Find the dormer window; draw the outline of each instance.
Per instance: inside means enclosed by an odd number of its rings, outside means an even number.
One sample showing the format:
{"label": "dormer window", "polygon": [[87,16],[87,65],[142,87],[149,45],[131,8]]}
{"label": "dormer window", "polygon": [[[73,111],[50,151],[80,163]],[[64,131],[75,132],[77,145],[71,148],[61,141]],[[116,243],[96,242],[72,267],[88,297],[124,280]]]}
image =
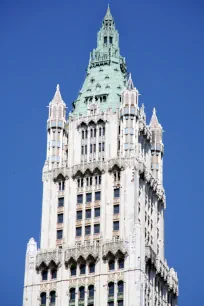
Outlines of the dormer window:
{"label": "dormer window", "polygon": [[105,36],[104,39],[104,44],[107,44],[107,36]]}

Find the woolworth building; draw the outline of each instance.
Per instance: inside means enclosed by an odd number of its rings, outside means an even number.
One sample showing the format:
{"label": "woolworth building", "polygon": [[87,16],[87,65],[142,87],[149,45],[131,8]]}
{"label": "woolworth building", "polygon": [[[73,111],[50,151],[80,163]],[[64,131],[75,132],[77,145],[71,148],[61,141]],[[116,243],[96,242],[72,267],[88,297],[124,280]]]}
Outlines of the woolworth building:
{"label": "woolworth building", "polygon": [[63,99],[58,84],[53,98],[49,104],[47,127],[47,146],[42,178],[43,184],[43,192],[40,246],[33,238],[28,241],[26,255],[23,306],[178,306],[178,279],[175,270],[169,267],[165,258],[164,247],[164,211],[166,207],[166,199],[163,184],[163,167],[164,147],[162,137],[163,130],[154,109],[149,123],[147,123],[144,108],[139,102],[139,93],[127,68],[125,58],[121,55],[119,45],[119,36],[109,6],[97,36],[97,47],[91,52],[84,82],[73,105],[72,111],[66,116],[66,105]]}

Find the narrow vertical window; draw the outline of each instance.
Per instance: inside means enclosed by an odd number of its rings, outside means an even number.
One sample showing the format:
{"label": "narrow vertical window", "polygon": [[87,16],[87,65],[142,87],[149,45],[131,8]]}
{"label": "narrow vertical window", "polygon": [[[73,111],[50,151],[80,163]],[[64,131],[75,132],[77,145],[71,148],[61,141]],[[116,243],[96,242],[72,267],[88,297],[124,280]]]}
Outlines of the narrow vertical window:
{"label": "narrow vertical window", "polygon": [[98,191],[96,192],[95,193],[95,201],[100,201],[101,199],[101,193],[102,192]]}
{"label": "narrow vertical window", "polygon": [[109,269],[110,271],[115,270],[115,259],[114,261],[113,259],[109,261],[108,266],[109,264]]}
{"label": "narrow vertical window", "polygon": [[63,207],[64,205],[64,198],[58,198],[58,207]]}
{"label": "narrow vertical window", "polygon": [[100,232],[100,224],[94,224],[94,234],[99,234]]}
{"label": "narrow vertical window", "polygon": [[96,151],[96,144],[94,144],[94,154]]}
{"label": "narrow vertical window", "polygon": [[46,281],[48,278],[48,271],[47,270],[43,270],[42,273],[42,281]]}
{"label": "narrow vertical window", "polygon": [[90,144],[90,153],[92,153],[92,144]]}
{"label": "narrow vertical window", "polygon": [[108,286],[108,295],[110,296],[114,296],[114,283],[109,283]]}
{"label": "narrow vertical window", "polygon": [[83,202],[83,194],[79,194],[78,196],[77,194],[77,204],[82,204]]}
{"label": "narrow vertical window", "polygon": [[84,300],[85,296],[85,288],[84,287],[80,287],[79,290],[79,298],[80,300]]}
{"label": "narrow vertical window", "polygon": [[79,237],[81,236],[82,232],[82,227],[77,227],[76,230],[76,236]]}
{"label": "narrow vertical window", "polygon": [[75,288],[71,288],[70,291],[70,302],[74,302],[75,301],[75,297],[76,293],[75,292]]}
{"label": "narrow vertical window", "polygon": [[63,214],[58,214],[57,217],[57,223],[59,224],[63,223]]}
{"label": "narrow vertical window", "polygon": [[87,145],[85,145],[85,154],[87,154]]}
{"label": "narrow vertical window", "polygon": [[104,39],[104,44],[107,44],[107,36],[105,36]]}
{"label": "narrow vertical window", "polygon": [[41,306],[45,306],[46,304],[46,294],[44,291],[42,294],[41,292],[40,298],[41,302]]}
{"label": "narrow vertical window", "polygon": [[115,189],[114,190],[114,198],[119,198],[120,196],[120,190],[121,189],[117,188]]}
{"label": "narrow vertical window", "polygon": [[111,45],[113,41],[113,37],[110,36],[109,38],[109,42]]}
{"label": "narrow vertical window", "polygon": [[57,240],[61,240],[63,235],[63,230],[58,230],[57,233]]}
{"label": "narrow vertical window", "polygon": [[82,139],[84,139],[84,129],[82,132]]}
{"label": "narrow vertical window", "polygon": [[105,151],[105,143],[103,141],[102,146],[102,151]]}
{"label": "narrow vertical window", "polygon": [[101,152],[101,143],[99,143],[99,152]]}
{"label": "narrow vertical window", "polygon": [[119,221],[114,221],[113,224],[113,229],[114,231],[118,231],[119,229]]}
{"label": "narrow vertical window", "polygon": [[70,267],[71,276],[76,276],[76,272],[77,271],[76,267],[77,269],[76,264],[72,264],[71,269]]}
{"label": "narrow vertical window", "polygon": [[57,277],[57,271],[58,270],[54,269],[52,270],[51,271],[51,279],[56,279]]}
{"label": "narrow vertical window", "polygon": [[81,146],[81,153],[83,156],[84,152],[84,146]]}

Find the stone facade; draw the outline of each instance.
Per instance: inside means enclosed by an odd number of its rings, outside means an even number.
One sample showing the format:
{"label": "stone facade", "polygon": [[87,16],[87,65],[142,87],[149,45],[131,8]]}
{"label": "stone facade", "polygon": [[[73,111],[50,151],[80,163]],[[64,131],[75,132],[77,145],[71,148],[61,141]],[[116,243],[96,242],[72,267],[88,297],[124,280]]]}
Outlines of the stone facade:
{"label": "stone facade", "polygon": [[131,76],[127,77],[127,71],[124,58],[120,55],[119,44],[119,36],[109,7],[98,34],[97,47],[91,54],[85,81],[71,112],[66,121],[66,106],[62,99],[59,86],[50,104],[47,125],[47,153],[43,173],[43,192],[40,249],[32,237],[28,243],[26,256],[23,306],[50,306],[79,305],[99,306],[103,305],[116,306],[176,306],[178,294],[178,278],[173,268],[169,268],[164,253],[164,212],[166,205],[165,192],[163,186],[163,162],[164,146],[162,140],[162,128],[158,120],[154,109],[151,121],[147,124],[143,105],[139,107],[139,92],[134,86]]}

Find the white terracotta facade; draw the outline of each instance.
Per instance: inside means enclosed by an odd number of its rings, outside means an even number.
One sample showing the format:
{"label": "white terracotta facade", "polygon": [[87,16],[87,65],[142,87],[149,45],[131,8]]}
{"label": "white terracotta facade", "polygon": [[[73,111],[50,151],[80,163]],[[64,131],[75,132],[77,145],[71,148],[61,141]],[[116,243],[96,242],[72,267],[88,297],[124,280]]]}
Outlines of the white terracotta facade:
{"label": "white terracotta facade", "polygon": [[[133,83],[130,75],[120,92],[119,107],[103,109],[98,102],[94,100],[87,104],[87,110],[81,114],[73,111],[66,121],[66,106],[62,99],[58,85],[54,97],[50,104],[47,125],[47,153],[43,173],[43,191],[41,237],[39,249],[33,237],[28,243],[26,257],[23,306],[63,306],[67,305],[100,306],[104,305],[115,306],[177,306],[178,280],[176,272],[167,265],[164,252],[164,212],[166,205],[165,192],[163,186],[163,158],[164,148],[162,140],[162,128],[158,120],[154,109],[151,122],[147,124],[143,105],[139,106],[139,94]],[[93,98],[97,94],[92,90]],[[106,15],[105,21],[111,19]],[[104,63],[104,74],[107,68]]]}

